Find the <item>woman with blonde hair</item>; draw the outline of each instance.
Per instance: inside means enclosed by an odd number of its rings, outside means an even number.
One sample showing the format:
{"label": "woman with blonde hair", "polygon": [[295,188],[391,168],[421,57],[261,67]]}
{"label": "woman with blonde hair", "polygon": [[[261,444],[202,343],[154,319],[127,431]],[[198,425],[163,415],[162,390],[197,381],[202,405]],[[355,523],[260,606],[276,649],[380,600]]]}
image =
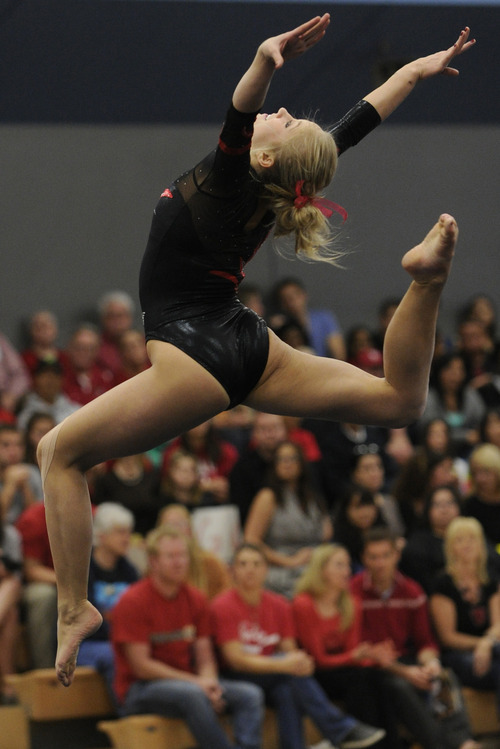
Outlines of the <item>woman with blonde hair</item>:
{"label": "woman with blonde hair", "polygon": [[380,662],[388,663],[395,655],[388,644],[373,646],[361,640],[361,608],[359,603],[350,593],[349,586],[351,571],[351,562],[347,550],[341,544],[324,544],[314,549],[309,563],[296,584],[296,593],[292,604],[298,639],[302,648],[312,656],[316,666],[315,677],[332,700],[342,699],[346,704],[347,711],[359,719],[372,725],[381,725],[384,721],[382,712],[381,685],[378,671],[374,666]]}
{"label": "woman with blonde hair", "polygon": [[496,546],[500,543],[500,448],[492,444],[481,444],[471,454],[469,459],[471,492],[464,503],[463,515],[475,517],[479,521],[488,539]]}
{"label": "woman with blonde hair", "polygon": [[277,235],[290,234],[300,257],[331,257],[327,219],[337,207],[322,197],[335,172],[338,153],[355,144],[381,122],[405,99],[419,81],[439,74],[458,75],[448,63],[473,44],[466,27],[452,47],[405,65],[348,113],[330,133],[308,119],[294,117],[283,107],[272,113],[261,112],[274,74],[286,63],[301,56],[323,39],[330,21],[329,13],[261,42],[251,64],[236,86],[216,149],[164,189],[155,210],[140,273],[140,296],[151,367],[85,405],[41,440],[38,452],[44,481],[46,516],[58,586],[59,609],[57,671],[59,680],[67,687],[72,681],[79,642],[100,626],[101,616],[86,599],[86,577],[91,545],[91,510],[84,474],[94,464],[123,455],[148,451],[241,402],[264,412],[398,427],[414,421],[424,410],[440,297],[449,274],[459,227],[451,215],[443,213],[422,242],[405,254],[402,264],[412,280],[386,332],[384,355],[385,377],[375,377],[346,363],[301,352],[288,346],[269,330],[264,320],[240,303],[236,294],[244,269],[275,225]]}
{"label": "woman with blonde hair", "polygon": [[478,689],[496,689],[500,714],[500,595],[498,591],[498,582],[489,578],[487,570],[487,548],[482,525],[473,517],[456,517],[449,526],[445,538],[446,570],[437,578],[430,602],[431,615],[443,650],[442,662],[453,669],[463,684]]}
{"label": "woman with blonde hair", "polygon": [[225,563],[221,559],[211,552],[202,548],[199,544],[192,530],[191,517],[187,508],[181,504],[172,504],[163,508],[158,515],[157,528],[166,525],[175,528],[187,538],[190,561],[188,577],[188,582],[204,592],[210,600],[218,594],[232,585],[229,571]]}

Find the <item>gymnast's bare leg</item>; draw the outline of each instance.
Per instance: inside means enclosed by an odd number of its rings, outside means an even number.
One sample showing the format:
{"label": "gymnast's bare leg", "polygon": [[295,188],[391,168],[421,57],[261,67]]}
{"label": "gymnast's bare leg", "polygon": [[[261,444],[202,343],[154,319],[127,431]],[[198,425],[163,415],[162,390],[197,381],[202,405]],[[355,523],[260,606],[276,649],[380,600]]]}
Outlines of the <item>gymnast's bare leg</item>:
{"label": "gymnast's bare leg", "polygon": [[421,243],[406,253],[401,264],[413,279],[391,322],[386,335],[384,349],[384,378],[374,377],[344,362],[310,355],[290,348],[272,334],[268,365],[260,382],[247,399],[247,404],[260,410],[288,415],[298,415],[375,425],[400,426],[414,421],[421,413],[425,405],[428,389],[430,367],[434,349],[436,325],[441,294],[449,273],[458,235],[457,223],[449,214],[443,214]]}
{"label": "gymnast's bare leg", "polygon": [[227,407],[229,399],[224,389],[206,370],[172,345],[159,341],[150,341],[147,346],[153,367],[101,396],[69,417],[45,437],[40,444],[38,454],[43,478],[47,524],[58,588],[58,649],[56,659],[56,672],[62,684],[69,686],[72,680],[80,641],[101,626],[101,614],[87,601],[87,585],[92,533],[91,507],[84,472],[91,466],[113,457],[140,452],[162,443],[214,415]]}

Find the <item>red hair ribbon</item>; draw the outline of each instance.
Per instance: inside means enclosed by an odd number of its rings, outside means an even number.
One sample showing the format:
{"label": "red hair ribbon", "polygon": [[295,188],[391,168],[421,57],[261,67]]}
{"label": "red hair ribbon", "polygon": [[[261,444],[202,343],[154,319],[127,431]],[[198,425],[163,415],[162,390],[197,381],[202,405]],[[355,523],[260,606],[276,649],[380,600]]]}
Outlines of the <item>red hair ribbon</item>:
{"label": "red hair ribbon", "polygon": [[305,180],[298,180],[295,189],[296,196],[294,200],[294,205],[296,208],[300,208],[310,203],[311,204],[319,209],[325,217],[330,218],[335,210],[342,218],[344,222],[348,215],[346,210],[338,204],[325,198],[312,197],[307,195],[302,195],[302,188]]}

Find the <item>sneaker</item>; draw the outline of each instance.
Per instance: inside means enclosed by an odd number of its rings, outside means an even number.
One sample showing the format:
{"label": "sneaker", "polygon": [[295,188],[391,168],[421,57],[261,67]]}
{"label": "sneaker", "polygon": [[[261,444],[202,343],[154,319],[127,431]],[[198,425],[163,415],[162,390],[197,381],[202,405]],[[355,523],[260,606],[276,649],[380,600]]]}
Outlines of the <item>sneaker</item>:
{"label": "sneaker", "polygon": [[340,743],[340,749],[363,749],[363,747],[369,747],[383,739],[386,733],[384,729],[376,728],[359,722],[347,735]]}

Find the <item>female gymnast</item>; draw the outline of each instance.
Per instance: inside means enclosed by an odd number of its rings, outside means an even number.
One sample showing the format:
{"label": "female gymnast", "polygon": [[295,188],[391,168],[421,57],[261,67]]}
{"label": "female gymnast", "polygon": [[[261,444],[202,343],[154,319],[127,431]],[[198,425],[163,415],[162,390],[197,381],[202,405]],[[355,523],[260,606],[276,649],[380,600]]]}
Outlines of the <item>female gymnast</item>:
{"label": "female gymnast", "polygon": [[50,432],[40,443],[38,454],[44,482],[47,523],[58,584],[58,650],[55,667],[60,681],[67,686],[72,682],[79,642],[101,625],[100,615],[87,600],[87,574],[91,544],[91,512],[84,472],[95,464],[120,456],[142,452],[164,442],[240,402],[263,412],[396,426],[415,420],[425,405],[439,299],[450,268],[458,231],[454,218],[444,213],[424,240],[403,257],[403,266],[413,279],[387,331],[384,354],[385,378],[374,377],[341,361],[314,356],[292,349],[267,330],[264,321],[237,300],[236,291],[243,265],[256,252],[274,224],[276,234],[295,234],[297,252],[312,256],[324,252],[331,206],[317,194],[327,186],[334,174],[339,152],[354,144],[396,108],[419,80],[440,73],[458,75],[447,63],[474,43],[466,28],[451,48],[408,64],[345,116],[330,134],[311,121],[293,117],[283,108],[274,114],[260,114],[274,72],[321,41],[331,20],[327,14],[313,18],[295,29],[262,42],[251,65],[237,85],[217,149],[193,169],[185,173],[164,192],[156,208],[140,276],[140,295],[151,367],[83,407]]}

